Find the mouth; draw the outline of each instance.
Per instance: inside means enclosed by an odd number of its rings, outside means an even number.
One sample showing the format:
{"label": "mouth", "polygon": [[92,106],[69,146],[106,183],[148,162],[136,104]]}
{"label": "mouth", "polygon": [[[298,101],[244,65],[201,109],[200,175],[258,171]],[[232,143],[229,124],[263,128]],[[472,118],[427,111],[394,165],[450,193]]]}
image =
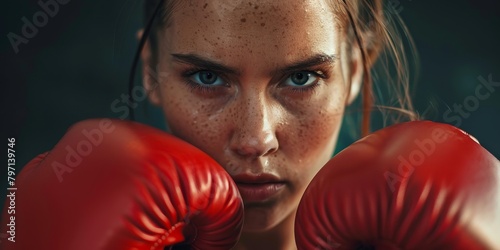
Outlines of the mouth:
{"label": "mouth", "polygon": [[269,174],[262,174],[254,175],[246,174],[243,174],[232,177],[236,183],[244,202],[263,202],[271,199],[279,194],[286,186],[286,182],[282,180],[276,176]]}

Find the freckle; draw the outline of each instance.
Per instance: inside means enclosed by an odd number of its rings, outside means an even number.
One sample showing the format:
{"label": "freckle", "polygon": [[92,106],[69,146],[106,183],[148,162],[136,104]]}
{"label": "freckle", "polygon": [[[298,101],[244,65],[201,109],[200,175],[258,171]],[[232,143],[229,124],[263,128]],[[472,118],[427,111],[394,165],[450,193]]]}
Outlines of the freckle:
{"label": "freckle", "polygon": [[221,19],[218,19],[219,22],[221,22]]}
{"label": "freckle", "polygon": [[246,18],[243,18],[239,20],[242,22],[246,22]]}
{"label": "freckle", "polygon": [[206,3],[203,5],[203,9],[205,9],[208,5],[208,3]]}
{"label": "freckle", "polygon": [[254,9],[258,9],[259,7],[260,6],[256,5],[255,4]]}
{"label": "freckle", "polygon": [[261,26],[265,26],[265,23],[261,23]]}
{"label": "freckle", "polygon": [[241,36],[238,36],[238,39],[241,39]]}

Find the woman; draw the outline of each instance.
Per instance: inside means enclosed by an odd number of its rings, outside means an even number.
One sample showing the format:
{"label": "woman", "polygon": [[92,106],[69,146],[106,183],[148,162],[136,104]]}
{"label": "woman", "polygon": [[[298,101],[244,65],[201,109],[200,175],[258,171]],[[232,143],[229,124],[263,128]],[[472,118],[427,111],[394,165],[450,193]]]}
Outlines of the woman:
{"label": "woman", "polygon": [[[245,204],[245,223],[243,233],[236,249],[291,249],[295,248],[293,225],[298,202],[311,179],[330,158],[335,147],[346,109],[362,91],[363,135],[368,132],[373,99],[370,71],[381,53],[385,56],[394,55],[397,79],[393,85],[386,81],[389,90],[398,90],[399,110],[411,114],[411,106],[408,101],[405,55],[400,53],[402,46],[387,18],[397,19],[397,11],[389,6],[384,8],[382,1],[343,1],[339,0],[309,1],[222,1],[159,1],[148,0],[146,6],[146,16],[151,17],[159,5],[159,13],[153,22],[142,52],[144,84],[151,102],[162,109],[171,133],[202,149],[222,165],[237,183]],[[151,75],[153,68],[160,77]],[[386,60],[382,65],[386,69],[389,65]]]}

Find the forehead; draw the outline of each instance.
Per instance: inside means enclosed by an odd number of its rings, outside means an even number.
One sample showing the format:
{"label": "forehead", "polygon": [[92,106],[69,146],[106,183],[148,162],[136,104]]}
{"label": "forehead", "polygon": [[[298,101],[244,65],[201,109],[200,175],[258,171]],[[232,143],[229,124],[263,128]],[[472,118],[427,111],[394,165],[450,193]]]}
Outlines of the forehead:
{"label": "forehead", "polygon": [[165,45],[173,53],[194,53],[204,56],[222,58],[241,58],[250,55],[258,56],[262,59],[278,56],[282,59],[292,61],[313,53],[335,54],[339,44],[339,28],[334,14],[330,5],[327,0],[245,0],[214,0],[208,1],[196,0],[181,1],[173,10],[168,28],[163,32]]}

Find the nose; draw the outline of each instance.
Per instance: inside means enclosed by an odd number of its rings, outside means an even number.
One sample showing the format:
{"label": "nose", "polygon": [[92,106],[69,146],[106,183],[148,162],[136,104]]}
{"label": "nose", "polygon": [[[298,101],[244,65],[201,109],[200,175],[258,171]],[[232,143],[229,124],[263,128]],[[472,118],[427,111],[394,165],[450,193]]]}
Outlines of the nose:
{"label": "nose", "polygon": [[244,99],[235,106],[236,112],[235,126],[231,136],[230,149],[236,154],[244,158],[255,158],[269,155],[277,151],[279,146],[278,140],[276,134],[276,125],[278,117],[277,115],[273,114],[273,105],[261,94],[256,94],[252,97],[248,97]]}

